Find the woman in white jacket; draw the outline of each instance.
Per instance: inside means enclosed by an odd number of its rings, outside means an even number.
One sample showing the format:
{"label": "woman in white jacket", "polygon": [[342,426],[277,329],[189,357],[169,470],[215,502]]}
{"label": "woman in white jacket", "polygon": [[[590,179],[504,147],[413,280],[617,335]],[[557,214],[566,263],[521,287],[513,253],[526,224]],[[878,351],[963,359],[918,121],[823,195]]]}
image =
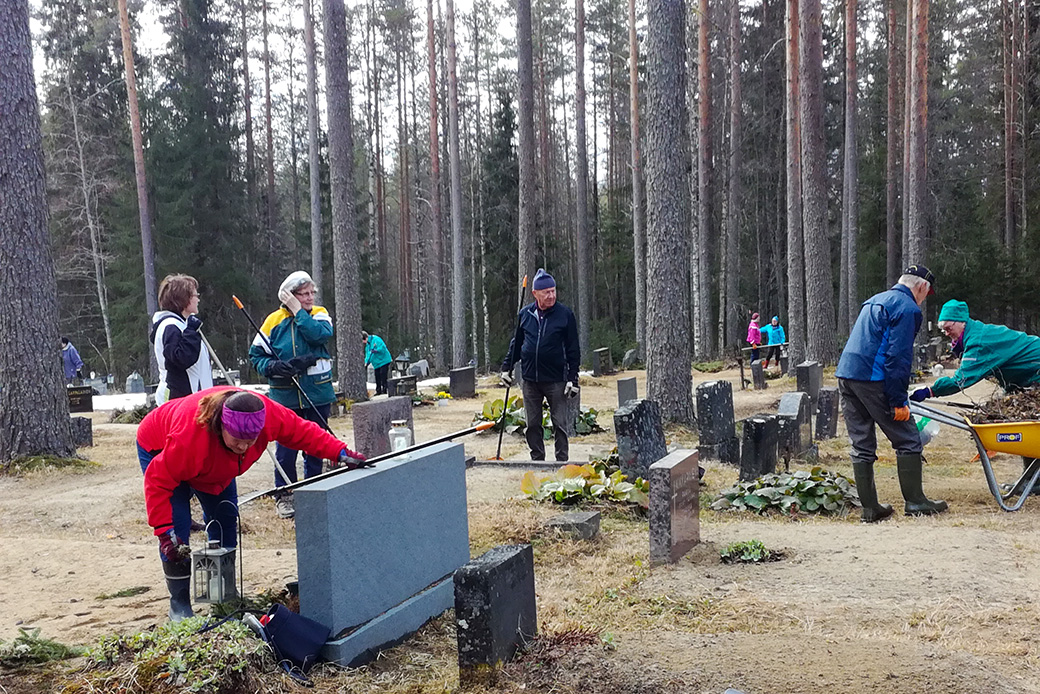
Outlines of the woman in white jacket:
{"label": "woman in white jacket", "polygon": [[188,275],[176,274],[165,277],[160,284],[158,295],[159,310],[153,315],[150,337],[161,377],[155,395],[156,404],[160,405],[167,401],[183,397],[213,386],[209,353],[200,333],[202,322],[197,315],[199,301],[198,284],[196,279]]}

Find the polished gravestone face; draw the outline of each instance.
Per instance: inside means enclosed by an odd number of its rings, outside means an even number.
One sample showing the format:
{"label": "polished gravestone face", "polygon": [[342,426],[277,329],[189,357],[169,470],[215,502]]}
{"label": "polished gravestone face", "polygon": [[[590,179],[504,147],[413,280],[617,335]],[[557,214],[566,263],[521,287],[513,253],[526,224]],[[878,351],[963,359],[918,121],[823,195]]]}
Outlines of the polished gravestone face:
{"label": "polished gravestone face", "polygon": [[743,420],[742,441],[739,478],[743,481],[753,480],[762,475],[775,472],[778,453],[779,422],[776,415],[760,414]]}
{"label": "polished gravestone face", "polygon": [[795,366],[797,390],[808,394],[810,405],[810,412],[815,412],[822,381],[823,366],[819,362],[813,361],[807,361]]}
{"label": "polished gravestone face", "polygon": [[699,542],[699,457],[697,452],[688,450],[677,450],[652,465],[649,474],[649,516],[650,558],[653,563],[664,563],[675,562]]}
{"label": "polished gravestone face", "polygon": [[637,381],[636,377],[619,378],[617,382],[618,396],[618,403],[619,407],[625,405],[629,400],[638,400],[638,394]]}
{"label": "polished gravestone face", "polygon": [[449,375],[449,391],[453,398],[470,398],[475,397],[476,391],[476,375],[475,367],[470,366],[450,370]]}
{"label": "polished gravestone face", "polygon": [[816,427],[816,441],[837,437],[837,425],[839,414],[839,395],[836,387],[821,387],[819,394]]}
{"label": "polished gravestone face", "polygon": [[408,426],[412,431],[414,440],[414,427],[412,415],[412,403],[410,397],[401,396],[356,403],[351,408],[354,436],[354,449],[367,457],[373,457],[391,452],[389,429],[393,420],[407,420]]}
{"label": "polished gravestone face", "polygon": [[781,398],[777,413],[780,421],[780,432],[779,447],[780,455],[786,459],[799,458],[811,452],[813,447],[812,438],[812,421],[810,399],[807,393],[797,391],[784,394]]}
{"label": "polished gravestone face", "polygon": [[413,375],[403,376],[388,379],[388,394],[391,396],[408,396],[416,394],[417,390],[417,376]]}
{"label": "polished gravestone face", "polygon": [[698,429],[699,430],[698,451],[702,460],[717,460],[736,465],[739,461],[739,441],[736,436],[732,394],[732,386],[728,381],[718,380],[699,384],[696,389],[695,398]]}
{"label": "polished gravestone face", "polygon": [[667,453],[660,408],[653,400],[632,400],[615,411],[614,422],[621,470],[632,479],[636,477],[646,478],[650,465],[664,457]]}
{"label": "polished gravestone face", "polygon": [[759,390],[766,389],[768,386],[766,382],[761,360],[756,360],[752,362],[750,367],[753,381],[753,386],[755,390]]}

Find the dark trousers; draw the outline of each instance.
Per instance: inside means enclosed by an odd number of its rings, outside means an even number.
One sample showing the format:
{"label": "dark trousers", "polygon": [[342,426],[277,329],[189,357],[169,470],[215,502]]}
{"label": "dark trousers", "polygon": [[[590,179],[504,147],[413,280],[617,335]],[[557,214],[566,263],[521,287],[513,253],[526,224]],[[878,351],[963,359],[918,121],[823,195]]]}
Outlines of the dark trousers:
{"label": "dark trousers", "polygon": [[778,365],[781,357],[781,346],[778,344],[767,346],[766,360],[770,360],[775,359]]}
{"label": "dark trousers", "polygon": [[759,359],[759,346],[752,346],[751,351],[751,362]]}
{"label": "dark trousers", "polygon": [[376,389],[376,395],[385,394],[388,392],[387,387],[388,375],[390,367],[389,363],[385,365],[374,369]]}
{"label": "dark trousers", "polygon": [[568,433],[570,425],[567,399],[563,392],[566,383],[560,382],[536,382],[524,380],[521,384],[527,425],[525,433],[532,460],[545,460],[545,447],[542,423],[542,407],[543,399],[548,402],[554,435],[555,457],[557,461],[567,461],[569,453]]}
{"label": "dark trousers", "polygon": [[851,456],[854,462],[873,464],[877,458],[876,452],[877,444],[875,424],[879,427],[891,443],[897,455],[921,454],[922,448],[919,433],[913,418],[902,422],[895,421],[892,417],[892,409],[883,390],[883,382],[862,381],[839,379],[839,391],[841,398],[843,414],[852,447]]}
{"label": "dark trousers", "polygon": [[[223,548],[235,548],[237,544],[237,489],[236,480],[232,479],[229,485],[217,495],[210,494],[193,489],[187,482],[182,482],[174,489],[170,499],[175,536],[185,542],[189,541],[191,516],[190,502],[192,495],[198,499],[203,510],[203,519],[207,526],[208,539],[220,541]],[[160,451],[147,451],[138,444],[137,449],[141,468],[144,473],[152,460]],[[167,562],[166,557],[160,552],[162,561]]]}
{"label": "dark trousers", "polygon": [[[279,472],[275,468],[275,487],[281,487],[288,483],[297,482],[296,460],[298,451],[286,447],[279,443],[276,446],[275,456],[279,464],[289,478],[288,481],[284,480]],[[303,419],[314,422],[323,427],[322,420],[328,421],[331,404],[317,405],[317,414],[313,408],[293,409],[294,413]],[[322,473],[323,459],[314,456],[304,455],[304,479],[308,479]],[[320,414],[320,418],[316,415]]]}

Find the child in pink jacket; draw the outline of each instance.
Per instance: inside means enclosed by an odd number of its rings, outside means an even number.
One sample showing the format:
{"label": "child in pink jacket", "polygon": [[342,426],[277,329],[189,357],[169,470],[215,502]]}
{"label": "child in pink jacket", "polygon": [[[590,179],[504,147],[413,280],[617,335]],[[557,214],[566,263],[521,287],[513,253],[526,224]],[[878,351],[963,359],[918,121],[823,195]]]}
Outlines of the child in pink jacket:
{"label": "child in pink jacket", "polygon": [[751,346],[751,361],[759,360],[759,347],[761,343],[761,335],[759,326],[758,325],[759,315],[756,311],[752,316],[751,320],[748,326],[747,341]]}

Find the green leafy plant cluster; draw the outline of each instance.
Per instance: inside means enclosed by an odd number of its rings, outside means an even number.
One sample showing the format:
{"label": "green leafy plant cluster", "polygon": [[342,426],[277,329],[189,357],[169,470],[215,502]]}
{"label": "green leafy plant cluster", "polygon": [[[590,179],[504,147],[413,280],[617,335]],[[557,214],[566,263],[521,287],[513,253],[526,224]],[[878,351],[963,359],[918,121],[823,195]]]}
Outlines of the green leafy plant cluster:
{"label": "green leafy plant cluster", "polygon": [[521,481],[521,490],[530,498],[536,501],[547,501],[559,504],[574,504],[585,500],[618,502],[637,504],[645,508],[648,504],[649,481],[637,477],[635,482],[627,482],[627,476],[619,470],[609,474],[604,464],[589,463],[584,465],[571,464],[563,466],[553,475],[541,477],[530,471],[525,474]]}
{"label": "green leafy plant cluster", "polygon": [[19,635],[11,642],[0,641],[0,667],[7,668],[15,668],[58,660],[66,659],[83,655],[85,649],[75,646],[69,646],[47,638],[41,637],[39,628],[31,629],[19,628]]}
{"label": "green leafy plant cluster", "polygon": [[[523,434],[526,428],[526,419],[522,396],[510,396],[507,406],[501,398],[484,402],[482,410],[474,415],[473,423],[488,422],[496,422],[490,431],[497,432],[504,426],[507,434]],[[576,435],[584,435],[606,430],[598,424],[599,411],[590,407],[581,407],[576,416],[574,426]],[[552,438],[553,434],[550,409],[543,405],[542,416],[543,438],[547,440]],[[507,408],[503,420],[503,407]]]}
{"label": "green leafy plant cluster", "polygon": [[182,691],[229,692],[244,691],[249,682],[248,668],[253,667],[260,671],[273,667],[267,646],[241,621],[230,620],[205,633],[197,633],[206,621],[206,617],[196,616],[177,623],[167,623],[155,629],[124,636],[107,636],[86,652],[96,678],[110,691],[129,691],[132,683],[143,688],[132,691],[150,691],[162,685],[173,686]]}
{"label": "green leafy plant cluster", "polygon": [[754,480],[738,483],[733,487],[723,490],[710,506],[715,510],[749,510],[761,513],[776,510],[789,514],[804,512],[839,515],[846,513],[854,506],[860,506],[858,494],[853,483],[841,474],[829,472],[818,466],[809,471],[799,470],[789,473],[764,475]]}
{"label": "green leafy plant cluster", "polygon": [[128,410],[118,409],[113,410],[109,417],[109,423],[135,424],[139,424],[148,413],[155,409],[155,404],[142,404]]}
{"label": "green leafy plant cluster", "polygon": [[780,553],[771,551],[758,539],[734,542],[719,551],[724,563],[757,563],[777,560],[782,556]]}

